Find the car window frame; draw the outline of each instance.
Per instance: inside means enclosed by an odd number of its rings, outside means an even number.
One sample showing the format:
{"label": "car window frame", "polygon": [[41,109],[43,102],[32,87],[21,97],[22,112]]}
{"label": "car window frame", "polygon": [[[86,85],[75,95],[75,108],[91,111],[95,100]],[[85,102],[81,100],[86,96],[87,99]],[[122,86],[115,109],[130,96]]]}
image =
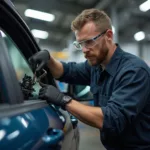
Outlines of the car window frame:
{"label": "car window frame", "polygon": [[[28,59],[30,56],[41,50],[33,37],[28,27],[19,14],[15,10],[14,8],[13,10],[11,6],[10,8],[11,2],[8,5],[5,0],[1,0],[3,1],[0,1],[0,21],[0,26],[11,38],[20,50],[22,50],[23,55]],[[10,27],[11,25],[11,29]],[[29,44],[26,44],[27,43]]]}
{"label": "car window frame", "polygon": [[3,39],[1,35],[0,36],[0,67],[1,78],[0,80],[1,84],[0,85],[4,87],[1,88],[2,93],[3,97],[4,95],[5,103],[14,104],[20,103],[23,102],[23,97],[20,86],[19,87],[18,81],[16,77],[16,74],[11,61],[9,58],[10,58],[5,44]]}
{"label": "car window frame", "polygon": [[[11,37],[16,45],[21,51],[21,52],[27,60],[34,54],[41,50],[32,34],[31,33],[29,28],[25,22],[21,17],[17,11],[16,10],[14,6],[11,1],[5,0],[1,0],[0,3],[0,26],[4,31],[5,32]],[[47,72],[47,79],[45,78],[44,82],[48,82],[47,83],[52,85],[56,87],[57,87],[56,81],[54,79],[50,71],[46,66],[45,69]],[[11,27],[11,28],[8,26],[10,23]]]}
{"label": "car window frame", "polygon": [[[21,51],[21,52],[28,61],[28,58],[37,52],[41,50],[37,44],[31,33],[29,29],[25,23],[21,18],[14,8],[14,7],[11,3],[9,4],[8,5],[9,1],[7,0],[0,0],[0,28],[13,40],[16,45]],[[24,101],[23,98],[20,102],[16,101],[12,98],[12,102],[10,106],[10,104],[0,104],[0,119],[5,117],[16,116],[22,114],[26,112],[29,112],[36,109],[43,109],[43,107],[46,112],[45,107],[47,107],[50,109],[54,109],[59,118],[62,119],[62,116],[59,116],[59,108],[56,108],[52,105],[43,100],[37,100],[39,99],[34,100]],[[63,112],[66,113],[68,116],[68,123],[64,122],[64,125],[66,134],[70,134],[71,128],[72,127],[70,123],[70,116],[67,111]],[[53,78],[51,74],[47,69],[47,75],[48,77],[46,81],[47,84],[51,84],[55,86],[56,86],[55,80]],[[47,116],[49,120],[51,117],[51,116]],[[9,52],[6,49],[7,53]],[[9,63],[12,65],[12,62]],[[17,93],[16,89],[15,92],[16,93]],[[15,82],[18,83],[18,81]],[[65,118],[64,121],[66,120]],[[67,125],[67,129],[66,127]]]}
{"label": "car window frame", "polygon": [[[1,0],[0,3],[0,27],[11,39],[16,45],[16,46],[20,51],[23,55],[26,60],[30,57],[37,52],[41,50],[37,43],[36,42],[28,27],[24,21],[15,9],[12,3],[8,1],[4,0]],[[57,86],[55,81],[52,76],[48,68],[45,68],[47,72],[47,78],[45,78],[44,82],[45,82],[52,85]],[[11,23],[11,28],[7,25],[10,25]],[[30,66],[29,63],[28,65]]]}

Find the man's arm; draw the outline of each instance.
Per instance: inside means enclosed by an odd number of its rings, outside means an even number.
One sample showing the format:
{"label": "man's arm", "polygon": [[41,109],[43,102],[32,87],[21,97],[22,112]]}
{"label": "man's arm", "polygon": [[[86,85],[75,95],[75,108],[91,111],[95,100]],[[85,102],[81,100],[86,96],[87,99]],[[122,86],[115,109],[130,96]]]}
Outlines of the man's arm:
{"label": "man's arm", "polygon": [[88,106],[78,102],[79,101],[73,100],[71,100],[67,105],[66,103],[66,107],[65,107],[67,111],[68,111],[76,117],[81,121],[91,126],[101,129],[103,125],[103,115],[102,111],[100,107],[96,107]]}
{"label": "man's arm", "polygon": [[50,103],[54,104],[58,106],[61,106],[64,110],[64,108],[68,110],[69,112],[75,116],[80,120],[87,124],[97,128],[102,128],[103,124],[103,114],[101,108],[97,107],[88,106],[80,103],[74,100],[69,96],[64,95],[62,92],[61,92],[55,87],[51,85],[45,85],[41,90],[40,88],[39,97],[41,99],[46,100]]}
{"label": "man's arm", "polygon": [[57,79],[61,77],[64,71],[64,70],[63,66],[61,62],[55,59],[51,56],[50,60],[48,62],[48,68],[49,68],[51,73],[55,79]]}
{"label": "man's arm", "polygon": [[66,82],[72,84],[76,84],[89,85],[90,83],[91,68],[88,63],[89,62],[77,63],[73,62],[67,63],[61,62],[53,58],[47,50],[44,50],[37,53],[30,58],[29,57],[29,62],[31,65],[33,70],[37,72],[43,69],[44,67],[44,66],[48,65],[49,68],[54,78],[55,78],[63,82]]}

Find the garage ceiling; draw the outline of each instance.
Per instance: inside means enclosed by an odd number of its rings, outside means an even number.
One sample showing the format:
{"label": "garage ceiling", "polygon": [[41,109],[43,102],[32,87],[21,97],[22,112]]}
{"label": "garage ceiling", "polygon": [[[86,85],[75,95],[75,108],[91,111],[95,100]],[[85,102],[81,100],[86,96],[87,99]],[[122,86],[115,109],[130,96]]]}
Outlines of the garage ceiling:
{"label": "garage ceiling", "polygon": [[[128,42],[135,41],[134,38],[134,34],[139,31],[144,31],[146,35],[145,36],[145,41],[149,41],[150,39],[150,10],[146,12],[144,12],[140,11],[139,6],[141,4],[147,0],[12,0],[18,11],[28,25],[31,30],[34,29],[43,30],[48,32],[49,34],[48,38],[45,40],[40,39],[39,42],[40,45],[46,45],[54,48],[54,50],[60,50],[66,47],[68,43],[68,39],[72,38],[73,34],[70,28],[71,21],[79,14],[82,10],[90,8],[97,8],[105,10],[109,15],[111,18],[112,14],[112,10],[116,8],[116,12],[118,19],[119,20],[114,23],[118,26],[118,35],[119,41],[124,42]],[[31,9],[38,10],[44,12],[50,13],[55,15],[55,20],[52,22],[47,22],[35,19],[30,18],[25,16],[24,13],[26,9]]]}

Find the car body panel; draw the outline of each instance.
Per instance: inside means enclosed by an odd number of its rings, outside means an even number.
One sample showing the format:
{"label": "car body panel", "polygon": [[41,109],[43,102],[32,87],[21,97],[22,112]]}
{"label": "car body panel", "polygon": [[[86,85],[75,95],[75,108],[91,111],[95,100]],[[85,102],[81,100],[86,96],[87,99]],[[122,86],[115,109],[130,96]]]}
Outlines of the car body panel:
{"label": "car body panel", "polygon": [[[4,135],[2,137],[1,135],[0,149],[3,150],[9,150],[10,148],[14,150],[17,149],[27,149],[25,150],[34,149],[50,149],[51,144],[47,143],[43,140],[44,136],[46,136],[49,129],[63,129],[63,124],[59,117],[55,112],[54,110],[49,108],[49,106],[47,106],[40,109],[36,109],[31,111],[14,116],[10,117],[5,117],[0,120],[0,133]],[[49,135],[50,138],[53,138],[53,135]],[[56,140],[56,142],[54,143],[60,142]]]}
{"label": "car body panel", "polygon": [[[17,79],[14,68],[10,59],[7,48],[5,44],[4,40],[0,34],[0,98],[0,150],[18,150],[41,149],[48,150],[46,149],[59,150],[77,150],[79,143],[79,135],[77,125],[74,126],[74,120],[69,113],[60,109],[60,108],[46,102],[38,99],[23,100],[22,92]],[[7,35],[15,44],[19,49],[26,60],[35,53],[40,50],[38,45],[32,35],[29,29],[25,23],[16,11],[14,7],[10,1],[6,0],[0,0],[0,29],[4,31]],[[54,79],[49,71],[47,71],[47,75],[43,81],[44,83],[49,84],[56,86]]]}

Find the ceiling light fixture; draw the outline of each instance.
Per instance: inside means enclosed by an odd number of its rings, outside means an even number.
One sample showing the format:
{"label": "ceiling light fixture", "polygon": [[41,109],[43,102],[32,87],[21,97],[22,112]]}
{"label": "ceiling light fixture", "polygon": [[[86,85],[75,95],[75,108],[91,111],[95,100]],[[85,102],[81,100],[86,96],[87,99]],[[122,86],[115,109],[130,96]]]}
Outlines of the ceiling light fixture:
{"label": "ceiling light fixture", "polygon": [[139,6],[139,9],[144,12],[148,11],[150,8],[150,0],[148,0],[146,1]]}
{"label": "ceiling light fixture", "polygon": [[135,33],[134,38],[136,41],[140,41],[144,39],[145,39],[145,33],[142,31],[138,31],[140,32]]}
{"label": "ceiling light fixture", "polygon": [[35,29],[31,30],[31,31],[35,38],[46,39],[47,39],[49,35],[48,32],[40,30]]}
{"label": "ceiling light fixture", "polygon": [[30,9],[27,9],[24,14],[25,14],[25,16],[37,19],[45,21],[52,22],[55,18],[56,17],[52,14],[39,11]]}

